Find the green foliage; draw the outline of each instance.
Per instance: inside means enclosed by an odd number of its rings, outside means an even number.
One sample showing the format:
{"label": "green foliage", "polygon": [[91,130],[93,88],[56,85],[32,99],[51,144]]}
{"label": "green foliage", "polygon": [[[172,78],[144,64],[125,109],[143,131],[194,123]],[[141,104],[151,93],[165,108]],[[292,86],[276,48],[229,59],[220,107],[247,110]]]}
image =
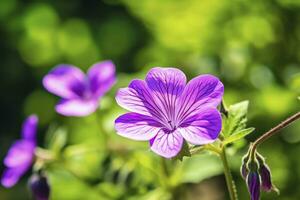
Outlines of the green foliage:
{"label": "green foliage", "polygon": [[222,134],[224,137],[224,143],[226,144],[231,143],[243,138],[249,134],[254,131],[254,128],[246,128],[247,116],[249,101],[243,101],[229,106],[227,110],[226,111],[226,115],[223,115],[223,123]]}
{"label": "green foliage", "polygon": [[221,163],[218,157],[210,154],[204,154],[199,156],[195,156],[190,159],[185,159],[183,163],[181,168],[182,174],[180,180],[181,183],[198,183],[203,180],[213,176],[215,176],[222,173],[223,172],[223,168]]}
{"label": "green foliage", "polygon": [[249,134],[253,132],[256,129],[254,128],[248,128],[244,129],[237,131],[236,132],[225,139],[224,144],[228,144],[236,141],[241,139],[245,137]]}
{"label": "green foliage", "polygon": [[229,136],[246,127],[248,107],[249,103],[249,101],[242,101],[244,102],[237,103],[233,105],[229,106],[228,110],[227,108],[228,115],[227,113],[228,116],[223,117],[223,128],[222,132],[226,138],[226,136]]}

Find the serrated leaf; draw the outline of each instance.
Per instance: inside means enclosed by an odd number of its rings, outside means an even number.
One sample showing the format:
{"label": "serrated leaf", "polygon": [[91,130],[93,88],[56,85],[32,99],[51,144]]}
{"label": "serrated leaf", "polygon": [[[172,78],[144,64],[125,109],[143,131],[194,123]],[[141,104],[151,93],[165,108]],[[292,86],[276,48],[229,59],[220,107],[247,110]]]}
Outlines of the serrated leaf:
{"label": "serrated leaf", "polygon": [[252,128],[243,129],[239,131],[238,131],[224,140],[224,143],[227,144],[234,142],[243,138],[255,130],[255,128],[251,127]]}
{"label": "serrated leaf", "polygon": [[247,117],[247,113],[248,109],[249,101],[243,101],[236,104],[229,106],[228,111],[228,115],[227,117],[223,117],[223,128],[222,132],[225,138],[226,138],[245,128],[246,127]]}

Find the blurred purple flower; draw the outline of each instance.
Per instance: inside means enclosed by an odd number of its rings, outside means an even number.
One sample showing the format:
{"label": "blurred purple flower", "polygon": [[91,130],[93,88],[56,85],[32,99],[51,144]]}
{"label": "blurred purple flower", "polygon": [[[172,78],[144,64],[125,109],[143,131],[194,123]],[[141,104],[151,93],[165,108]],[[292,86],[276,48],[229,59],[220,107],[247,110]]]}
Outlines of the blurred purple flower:
{"label": "blurred purple flower", "polygon": [[38,119],[36,115],[30,115],[24,122],[22,128],[22,134],[21,132],[22,138],[16,141],[10,148],[4,160],[4,164],[6,168],[3,173],[1,180],[1,184],[5,187],[9,188],[15,185],[23,174],[31,167],[34,157],[34,153],[36,146],[36,131],[37,127]]}
{"label": "blurred purple flower", "polygon": [[157,67],[150,70],[147,75],[145,81],[136,79],[131,82],[129,87],[120,89],[117,94],[116,100],[119,105],[131,112],[125,114],[116,119],[115,126],[118,134],[131,139],[145,141],[149,140],[152,151],[166,158],[170,158],[175,156],[180,152],[184,139],[188,142],[195,145],[201,145],[214,142],[217,138],[221,130],[222,123],[220,114],[216,107],[221,101],[224,89],[223,84],[215,77],[211,75],[201,75],[193,79],[188,83],[186,83],[186,77],[183,72],[175,68],[163,68]]}
{"label": "blurred purple flower", "polygon": [[94,64],[88,71],[86,75],[77,67],[71,65],[63,64],[57,66],[44,77],[43,82],[44,87],[50,92],[62,98],[60,102],[56,106],[56,111],[61,114],[67,116],[84,116],[88,115],[92,113],[96,110],[99,105],[99,100],[114,84],[116,80],[115,73],[115,68],[114,64],[110,61],[105,61]]}

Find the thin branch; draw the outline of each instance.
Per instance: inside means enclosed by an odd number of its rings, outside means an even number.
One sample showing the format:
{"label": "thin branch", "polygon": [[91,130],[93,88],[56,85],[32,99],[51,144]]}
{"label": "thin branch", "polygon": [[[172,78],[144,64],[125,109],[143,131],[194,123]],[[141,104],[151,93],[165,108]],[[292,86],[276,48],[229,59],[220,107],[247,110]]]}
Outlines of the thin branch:
{"label": "thin branch", "polygon": [[296,113],[279,124],[273,128],[268,131],[257,139],[252,145],[252,149],[251,153],[252,155],[255,151],[258,145],[262,143],[279,132],[281,130],[289,125],[300,118],[300,112],[298,112]]}

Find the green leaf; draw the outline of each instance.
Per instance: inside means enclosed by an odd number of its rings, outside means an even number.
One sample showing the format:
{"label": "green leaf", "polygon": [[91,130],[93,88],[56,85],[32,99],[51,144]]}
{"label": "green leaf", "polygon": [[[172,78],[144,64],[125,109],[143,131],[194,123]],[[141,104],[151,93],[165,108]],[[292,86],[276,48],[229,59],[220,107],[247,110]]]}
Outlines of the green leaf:
{"label": "green leaf", "polygon": [[181,173],[179,179],[181,183],[198,183],[203,180],[222,173],[223,170],[222,165],[218,157],[217,156],[213,156],[210,154],[200,154],[202,155],[193,156],[193,157],[189,159],[185,159],[182,163],[181,168]]}
{"label": "green leaf", "polygon": [[102,150],[96,144],[90,143],[81,143],[83,144],[71,145],[65,148],[62,155],[63,155],[64,161],[64,166],[74,174],[79,177],[83,179],[93,180],[96,179],[101,176],[102,173],[104,173],[102,166],[102,163],[106,157],[106,152]]}
{"label": "green leaf", "polygon": [[117,185],[113,183],[107,182],[102,182],[97,186],[97,190],[104,194],[103,196],[107,197],[109,199],[120,199],[124,194],[126,190],[122,185]]}
{"label": "green leaf", "polygon": [[223,128],[222,132],[225,138],[229,137],[229,136],[234,134],[242,130],[246,127],[247,118],[247,114],[249,101],[242,101],[242,102],[229,106],[228,110],[228,114],[227,118],[225,115],[223,118]]}
{"label": "green leaf", "polygon": [[238,131],[224,140],[224,144],[226,144],[234,142],[243,138],[255,130],[256,129],[252,127],[250,128],[243,129],[239,131]]}
{"label": "green leaf", "polygon": [[96,190],[88,184],[81,180],[73,174],[59,166],[55,166],[55,168],[50,169],[47,171],[47,175],[49,179],[49,181],[51,185],[51,199],[56,200],[63,200],[78,199],[99,200],[107,200],[111,198],[106,198],[102,192],[101,194],[101,191]]}

